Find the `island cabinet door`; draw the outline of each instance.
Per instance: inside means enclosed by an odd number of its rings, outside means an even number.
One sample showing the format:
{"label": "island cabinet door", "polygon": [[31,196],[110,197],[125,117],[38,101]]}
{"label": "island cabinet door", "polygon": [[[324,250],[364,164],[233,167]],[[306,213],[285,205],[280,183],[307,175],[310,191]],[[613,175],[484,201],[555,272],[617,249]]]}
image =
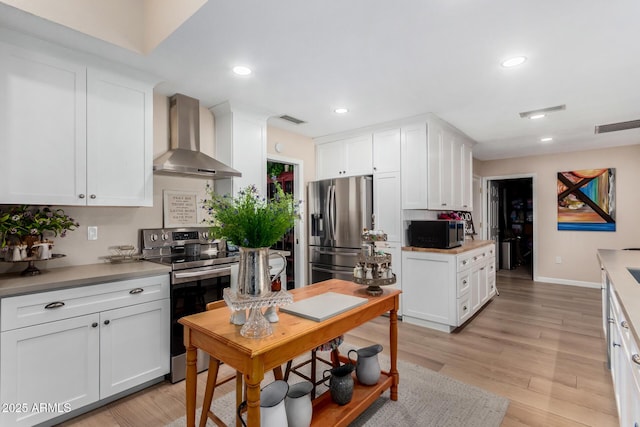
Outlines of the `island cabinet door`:
{"label": "island cabinet door", "polygon": [[0,413],[0,426],[32,426],[86,405],[98,400],[99,380],[98,375],[99,353],[99,341],[98,314],[93,314],[2,332],[0,336],[0,401],[2,405]]}
{"label": "island cabinet door", "polygon": [[169,372],[170,353],[169,342],[169,298],[107,311],[100,313],[100,348],[101,352],[100,375],[100,398],[102,399],[164,375]]}

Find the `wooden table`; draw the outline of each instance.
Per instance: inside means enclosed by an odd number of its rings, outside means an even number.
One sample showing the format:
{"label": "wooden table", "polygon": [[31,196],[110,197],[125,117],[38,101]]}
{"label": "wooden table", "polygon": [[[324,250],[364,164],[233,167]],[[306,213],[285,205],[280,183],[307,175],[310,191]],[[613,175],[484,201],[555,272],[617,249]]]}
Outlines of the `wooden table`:
{"label": "wooden table", "polygon": [[385,390],[390,388],[390,400],[397,400],[397,390],[399,379],[397,368],[397,312],[399,305],[399,290],[385,288],[381,296],[373,297],[366,294],[366,287],[347,281],[332,279],[292,291],[295,301],[328,292],[335,292],[367,298],[368,302],[324,321],[318,322],[282,312],[279,313],[280,322],[272,324],[273,335],[262,339],[251,339],[240,336],[240,327],[229,323],[229,311],[226,307],[183,317],[178,321],[185,327],[184,340],[186,351],[186,413],[187,427],[195,427],[197,379],[196,361],[198,348],[242,373],[247,387],[247,413],[248,427],[260,426],[260,386],[265,372],[280,366],[288,361],[389,311],[389,327],[390,370],[382,373],[377,385],[363,386],[356,383],[352,400],[348,405],[340,406],[332,402],[328,392],[314,400],[314,417],[311,425],[346,426],[370,405]]}

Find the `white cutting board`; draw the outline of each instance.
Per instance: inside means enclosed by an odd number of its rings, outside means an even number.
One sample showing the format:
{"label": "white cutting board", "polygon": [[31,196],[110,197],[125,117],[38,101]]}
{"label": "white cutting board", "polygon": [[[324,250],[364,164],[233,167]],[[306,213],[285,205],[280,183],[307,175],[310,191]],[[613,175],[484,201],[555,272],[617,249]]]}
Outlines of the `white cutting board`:
{"label": "white cutting board", "polygon": [[288,313],[319,322],[327,319],[344,312],[350,309],[366,303],[369,299],[332,292],[328,292],[323,294],[312,297],[293,303],[289,305],[280,307],[279,311]]}

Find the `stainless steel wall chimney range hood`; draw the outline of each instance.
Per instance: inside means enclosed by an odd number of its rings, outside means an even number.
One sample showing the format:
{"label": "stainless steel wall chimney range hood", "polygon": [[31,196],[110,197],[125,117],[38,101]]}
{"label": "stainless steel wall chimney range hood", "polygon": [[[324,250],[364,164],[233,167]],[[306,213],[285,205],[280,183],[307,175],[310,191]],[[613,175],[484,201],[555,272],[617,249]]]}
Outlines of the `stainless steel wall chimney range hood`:
{"label": "stainless steel wall chimney range hood", "polygon": [[199,111],[199,100],[180,94],[176,94],[170,98],[170,150],[155,159],[153,169],[155,173],[197,177],[209,179],[218,179],[242,176],[240,172],[205,154],[200,152]]}

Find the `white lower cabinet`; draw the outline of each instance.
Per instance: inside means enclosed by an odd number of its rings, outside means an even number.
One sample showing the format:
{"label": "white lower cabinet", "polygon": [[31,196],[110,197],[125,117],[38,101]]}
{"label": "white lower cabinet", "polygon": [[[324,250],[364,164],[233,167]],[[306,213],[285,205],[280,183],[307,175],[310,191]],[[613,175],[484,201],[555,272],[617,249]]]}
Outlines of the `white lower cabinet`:
{"label": "white lower cabinet", "polygon": [[[0,401],[5,406],[0,413],[0,426],[31,426],[99,400],[100,332],[98,326],[99,314],[87,315],[9,331],[1,333],[0,354]],[[40,409],[41,405],[51,404],[57,407]]]}
{"label": "white lower cabinet", "polygon": [[412,251],[402,251],[402,259],[403,321],[449,332],[461,325],[470,318],[495,295],[495,247],[493,243],[457,255],[434,252]]}
{"label": "white lower cabinet", "polygon": [[[402,246],[400,242],[386,241],[376,242],[376,249],[383,252],[391,255],[391,267],[393,272],[396,276],[396,283],[392,285],[384,286],[384,288],[388,288],[402,290],[402,253],[401,248]],[[402,316],[403,304],[403,296],[401,293],[400,298],[400,304],[397,315]]]}
{"label": "white lower cabinet", "polygon": [[[5,405],[0,412],[0,426],[29,426],[49,420],[168,374],[170,353],[169,346],[169,276],[151,277],[1,299],[2,320],[0,338],[0,402]],[[22,315],[21,320],[11,319],[11,313]]]}
{"label": "white lower cabinet", "polygon": [[610,339],[611,371],[619,418],[621,426],[640,426],[640,352],[639,347],[632,334],[616,296],[613,284],[610,290]]}
{"label": "white lower cabinet", "polygon": [[131,306],[100,313],[100,398],[102,399],[164,375],[168,373],[169,351],[169,299],[164,299],[143,304]]}

